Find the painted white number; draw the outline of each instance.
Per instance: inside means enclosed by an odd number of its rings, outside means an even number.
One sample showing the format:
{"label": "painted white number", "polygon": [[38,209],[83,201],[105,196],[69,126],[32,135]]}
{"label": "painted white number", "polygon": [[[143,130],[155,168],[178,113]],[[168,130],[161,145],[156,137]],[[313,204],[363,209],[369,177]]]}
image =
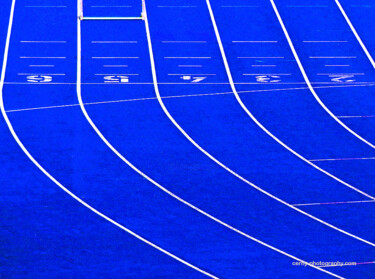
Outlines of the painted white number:
{"label": "painted white number", "polygon": [[280,76],[274,75],[258,75],[260,76],[256,76],[256,81],[258,82],[267,83],[269,82],[274,83],[282,81],[280,80]]}
{"label": "painted white number", "polygon": [[129,81],[129,77],[127,76],[104,76],[104,82],[107,83],[128,83]]}
{"label": "painted white number", "polygon": [[354,75],[336,75],[338,76],[331,75],[330,78],[331,76],[331,81],[336,82],[354,82],[354,80],[355,82]]}
{"label": "painted white number", "polygon": [[37,83],[47,83],[52,81],[52,77],[50,76],[38,75],[34,75],[32,76],[28,76],[26,77],[28,82]]}
{"label": "painted white number", "polygon": [[202,81],[206,79],[208,77],[198,77],[186,76],[182,76],[181,79],[186,81],[190,81],[194,83],[197,83]]}

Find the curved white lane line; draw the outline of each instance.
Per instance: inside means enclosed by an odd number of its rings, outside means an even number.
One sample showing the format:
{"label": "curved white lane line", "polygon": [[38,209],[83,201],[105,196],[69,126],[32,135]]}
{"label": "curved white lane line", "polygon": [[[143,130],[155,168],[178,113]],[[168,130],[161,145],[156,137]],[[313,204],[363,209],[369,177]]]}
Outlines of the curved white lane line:
{"label": "curved white lane line", "polygon": [[351,30],[355,36],[358,42],[361,46],[366,55],[373,67],[374,69],[375,67],[375,62],[371,55],[367,49],[365,45],[360,37],[357,32],[350,20],[342,6],[339,0],[335,0],[336,3],[341,12],[345,19]]}
{"label": "curved white lane line", "polygon": [[206,1],[210,13],[211,19],[214,29],[220,50],[225,67],[229,82],[232,90],[238,102],[242,108],[248,115],[265,133],[282,146],[297,157],[314,168],[349,188],[371,199],[375,199],[375,197],[353,186],[337,177],[313,163],[298,153],[283,142],[262,125],[250,111],[242,101],[234,83],[229,64],[227,59],[222,41],[220,35],[216,22],[215,17],[210,4],[210,1]]}
{"label": "curved white lane line", "polygon": [[155,92],[158,99],[158,101],[164,112],[169,119],[182,134],[199,150],[209,158],[221,167],[239,179],[255,189],[290,208],[320,223],[342,233],[369,245],[375,247],[375,244],[371,242],[352,234],[341,229],[318,218],[300,209],[293,206],[287,202],[275,196],[263,189],[257,186],[243,177],[238,174],[218,160],[209,153],[204,149],[187,134],[185,130],[181,127],[171,115],[165,105],[160,95],[158,84],[153,52],[152,45],[151,37],[149,29],[147,15],[145,16],[147,39],[148,37],[148,44],[150,55],[150,59]]}
{"label": "curved white lane line", "polygon": [[161,252],[187,266],[211,278],[217,279],[219,278],[201,269],[178,257],[153,243],[120,224],[88,204],[73,193],[65,187],[41,166],[29,152],[23,144],[16,133],[6,113],[3,100],[3,89],[9,49],[9,45],[13,21],[14,9],[16,0],[13,0],[12,4],[11,13],[8,29],[5,51],[4,52],[4,58],[2,68],[0,84],[0,106],[2,114],[7,125],[14,139],[22,150],[26,155],[39,170],[43,173],[62,190],[79,203],[99,216],[107,221],[141,241]]}
{"label": "curved white lane line", "polygon": [[[307,265],[329,274],[338,278],[343,278],[336,275],[328,272],[294,256],[268,244],[256,238],[251,236],[215,217],[206,212],[181,198],[161,185],[136,167],[129,161],[108,141],[97,127],[90,117],[87,111],[83,102],[81,90],[81,42],[80,29],[77,34],[79,36],[77,41],[78,45],[77,64],[77,95],[80,107],[86,119],[91,126],[104,143],[125,163],[132,169],[144,178],[150,182],[158,188],[170,196],[187,206],[230,230],[270,249],[299,262],[302,262]],[[148,29],[147,15],[145,11],[143,13],[145,20],[147,28]]]}
{"label": "curved white lane line", "polygon": [[325,111],[339,124],[350,133],[357,138],[369,146],[375,149],[375,145],[374,145],[359,135],[342,122],[335,114],[330,111],[328,107],[324,104],[315,91],[306,73],[297,53],[295,49],[292,41],[286,28],[280,15],[276,5],[275,6],[274,0],[270,0],[271,4],[281,26],[285,36],[287,40],[291,50],[305,81],[316,100]]}

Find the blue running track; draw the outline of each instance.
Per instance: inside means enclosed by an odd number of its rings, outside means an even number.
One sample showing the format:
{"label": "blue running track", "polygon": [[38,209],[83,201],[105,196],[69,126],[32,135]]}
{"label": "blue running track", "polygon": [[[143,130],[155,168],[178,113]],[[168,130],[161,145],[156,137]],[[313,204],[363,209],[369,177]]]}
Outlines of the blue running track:
{"label": "blue running track", "polygon": [[[374,28],[375,4],[368,0],[355,1],[345,0],[189,0],[77,0],[3,0],[0,12],[0,47],[2,71],[0,85],[2,119],[0,123],[0,278],[246,278],[263,279],[338,278],[371,279],[375,278],[375,96],[375,49]],[[118,20],[125,17],[143,17],[137,20]]]}

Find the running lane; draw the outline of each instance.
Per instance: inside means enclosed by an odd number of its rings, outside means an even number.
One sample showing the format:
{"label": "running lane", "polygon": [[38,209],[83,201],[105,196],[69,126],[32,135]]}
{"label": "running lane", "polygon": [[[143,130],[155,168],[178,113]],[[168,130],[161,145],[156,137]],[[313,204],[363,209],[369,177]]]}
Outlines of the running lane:
{"label": "running lane", "polygon": [[[140,169],[168,189],[217,217],[249,233],[253,233],[260,237],[266,237],[268,242],[279,245],[312,258],[321,258],[324,249],[325,257],[334,258],[333,254],[342,254],[344,258],[352,257],[349,252],[344,251],[348,246],[333,243],[347,240],[332,230],[317,226],[315,221],[310,220],[253,190],[249,185],[243,183],[220,168],[191,145],[178,131],[165,116],[153,94],[153,88],[147,84],[152,80],[147,73],[135,71],[141,66],[135,65],[118,73],[126,75],[136,83],[126,82],[108,86],[102,78],[102,86],[89,85],[83,78],[82,93],[87,111],[99,129],[118,151]],[[280,154],[287,157],[286,161],[295,160],[289,167],[300,163],[266,136],[262,137],[257,128],[249,129],[249,121],[232,96],[180,97],[198,90],[202,93],[230,91],[204,1],[194,1],[189,8],[175,7],[167,10],[150,4],[148,8],[151,28],[151,36],[157,38],[153,44],[156,56],[158,76],[163,76],[159,84],[162,93],[169,109],[179,104],[179,108],[173,109],[173,116],[178,115],[184,127],[189,123],[189,133],[200,134],[199,140],[210,143],[213,126],[223,127],[229,132],[236,131],[235,137],[240,136],[238,143],[250,141],[252,152],[263,142],[271,154]],[[107,57],[136,57],[143,69],[150,67],[140,63],[148,54],[141,46],[146,42],[144,31],[135,32],[136,25],[131,25],[130,31],[117,39],[138,42],[138,47],[134,44],[123,44],[121,52],[115,51],[106,53]],[[82,56],[89,60],[94,52],[96,57],[104,57],[103,50],[90,42],[102,40],[113,41],[115,38],[100,31],[100,26],[95,26],[96,33],[90,33],[89,26],[84,23],[82,33]],[[226,133],[217,133],[219,139],[223,141],[220,147],[233,153],[233,149]],[[92,62],[83,60],[82,77],[92,78],[92,69],[84,67]],[[301,187],[301,195],[298,190],[284,192],[284,197],[294,198],[303,196]],[[256,168],[251,179],[261,176],[261,167],[254,164]],[[248,136],[245,140],[241,134],[248,129],[255,138]],[[119,101],[95,106],[91,103],[103,101]],[[276,185],[265,183],[261,187],[270,187],[277,192]],[[358,253],[360,256],[372,254],[371,249]],[[180,30],[178,34],[170,30],[169,25]],[[125,65],[123,58],[119,58],[116,62]],[[265,160],[258,154],[257,158],[263,164]],[[275,170],[266,166],[265,170],[271,173]],[[332,194],[345,189],[340,186]],[[183,18],[191,18],[187,25]],[[248,147],[243,147],[240,151],[245,152]],[[232,163],[236,160],[231,158],[228,162]],[[109,24],[102,29],[111,28]],[[280,180],[284,183],[284,175]],[[112,23],[112,28],[118,28]],[[307,237],[308,242],[302,241]],[[197,28],[198,25],[206,28]],[[353,274],[359,271],[352,270]],[[174,2],[173,6],[180,4]],[[140,83],[146,83],[143,87]]]}

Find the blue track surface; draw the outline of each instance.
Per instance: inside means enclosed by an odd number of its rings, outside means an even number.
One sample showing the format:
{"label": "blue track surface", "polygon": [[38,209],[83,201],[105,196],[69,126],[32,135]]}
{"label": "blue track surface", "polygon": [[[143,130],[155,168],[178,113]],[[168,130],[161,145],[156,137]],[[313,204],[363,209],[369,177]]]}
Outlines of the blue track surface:
{"label": "blue track surface", "polygon": [[375,194],[375,123],[374,96],[375,74],[371,60],[375,55],[374,23],[375,6],[371,1],[297,0],[250,1],[230,0],[181,0],[145,1],[144,20],[133,21],[115,20],[77,20],[82,6],[84,17],[139,17],[142,10],[142,0],[94,0],[90,1],[4,0],[0,12],[0,51],[4,74],[1,86],[3,119],[0,123],[0,278],[330,278],[372,279],[375,273],[375,226],[373,221]]}

